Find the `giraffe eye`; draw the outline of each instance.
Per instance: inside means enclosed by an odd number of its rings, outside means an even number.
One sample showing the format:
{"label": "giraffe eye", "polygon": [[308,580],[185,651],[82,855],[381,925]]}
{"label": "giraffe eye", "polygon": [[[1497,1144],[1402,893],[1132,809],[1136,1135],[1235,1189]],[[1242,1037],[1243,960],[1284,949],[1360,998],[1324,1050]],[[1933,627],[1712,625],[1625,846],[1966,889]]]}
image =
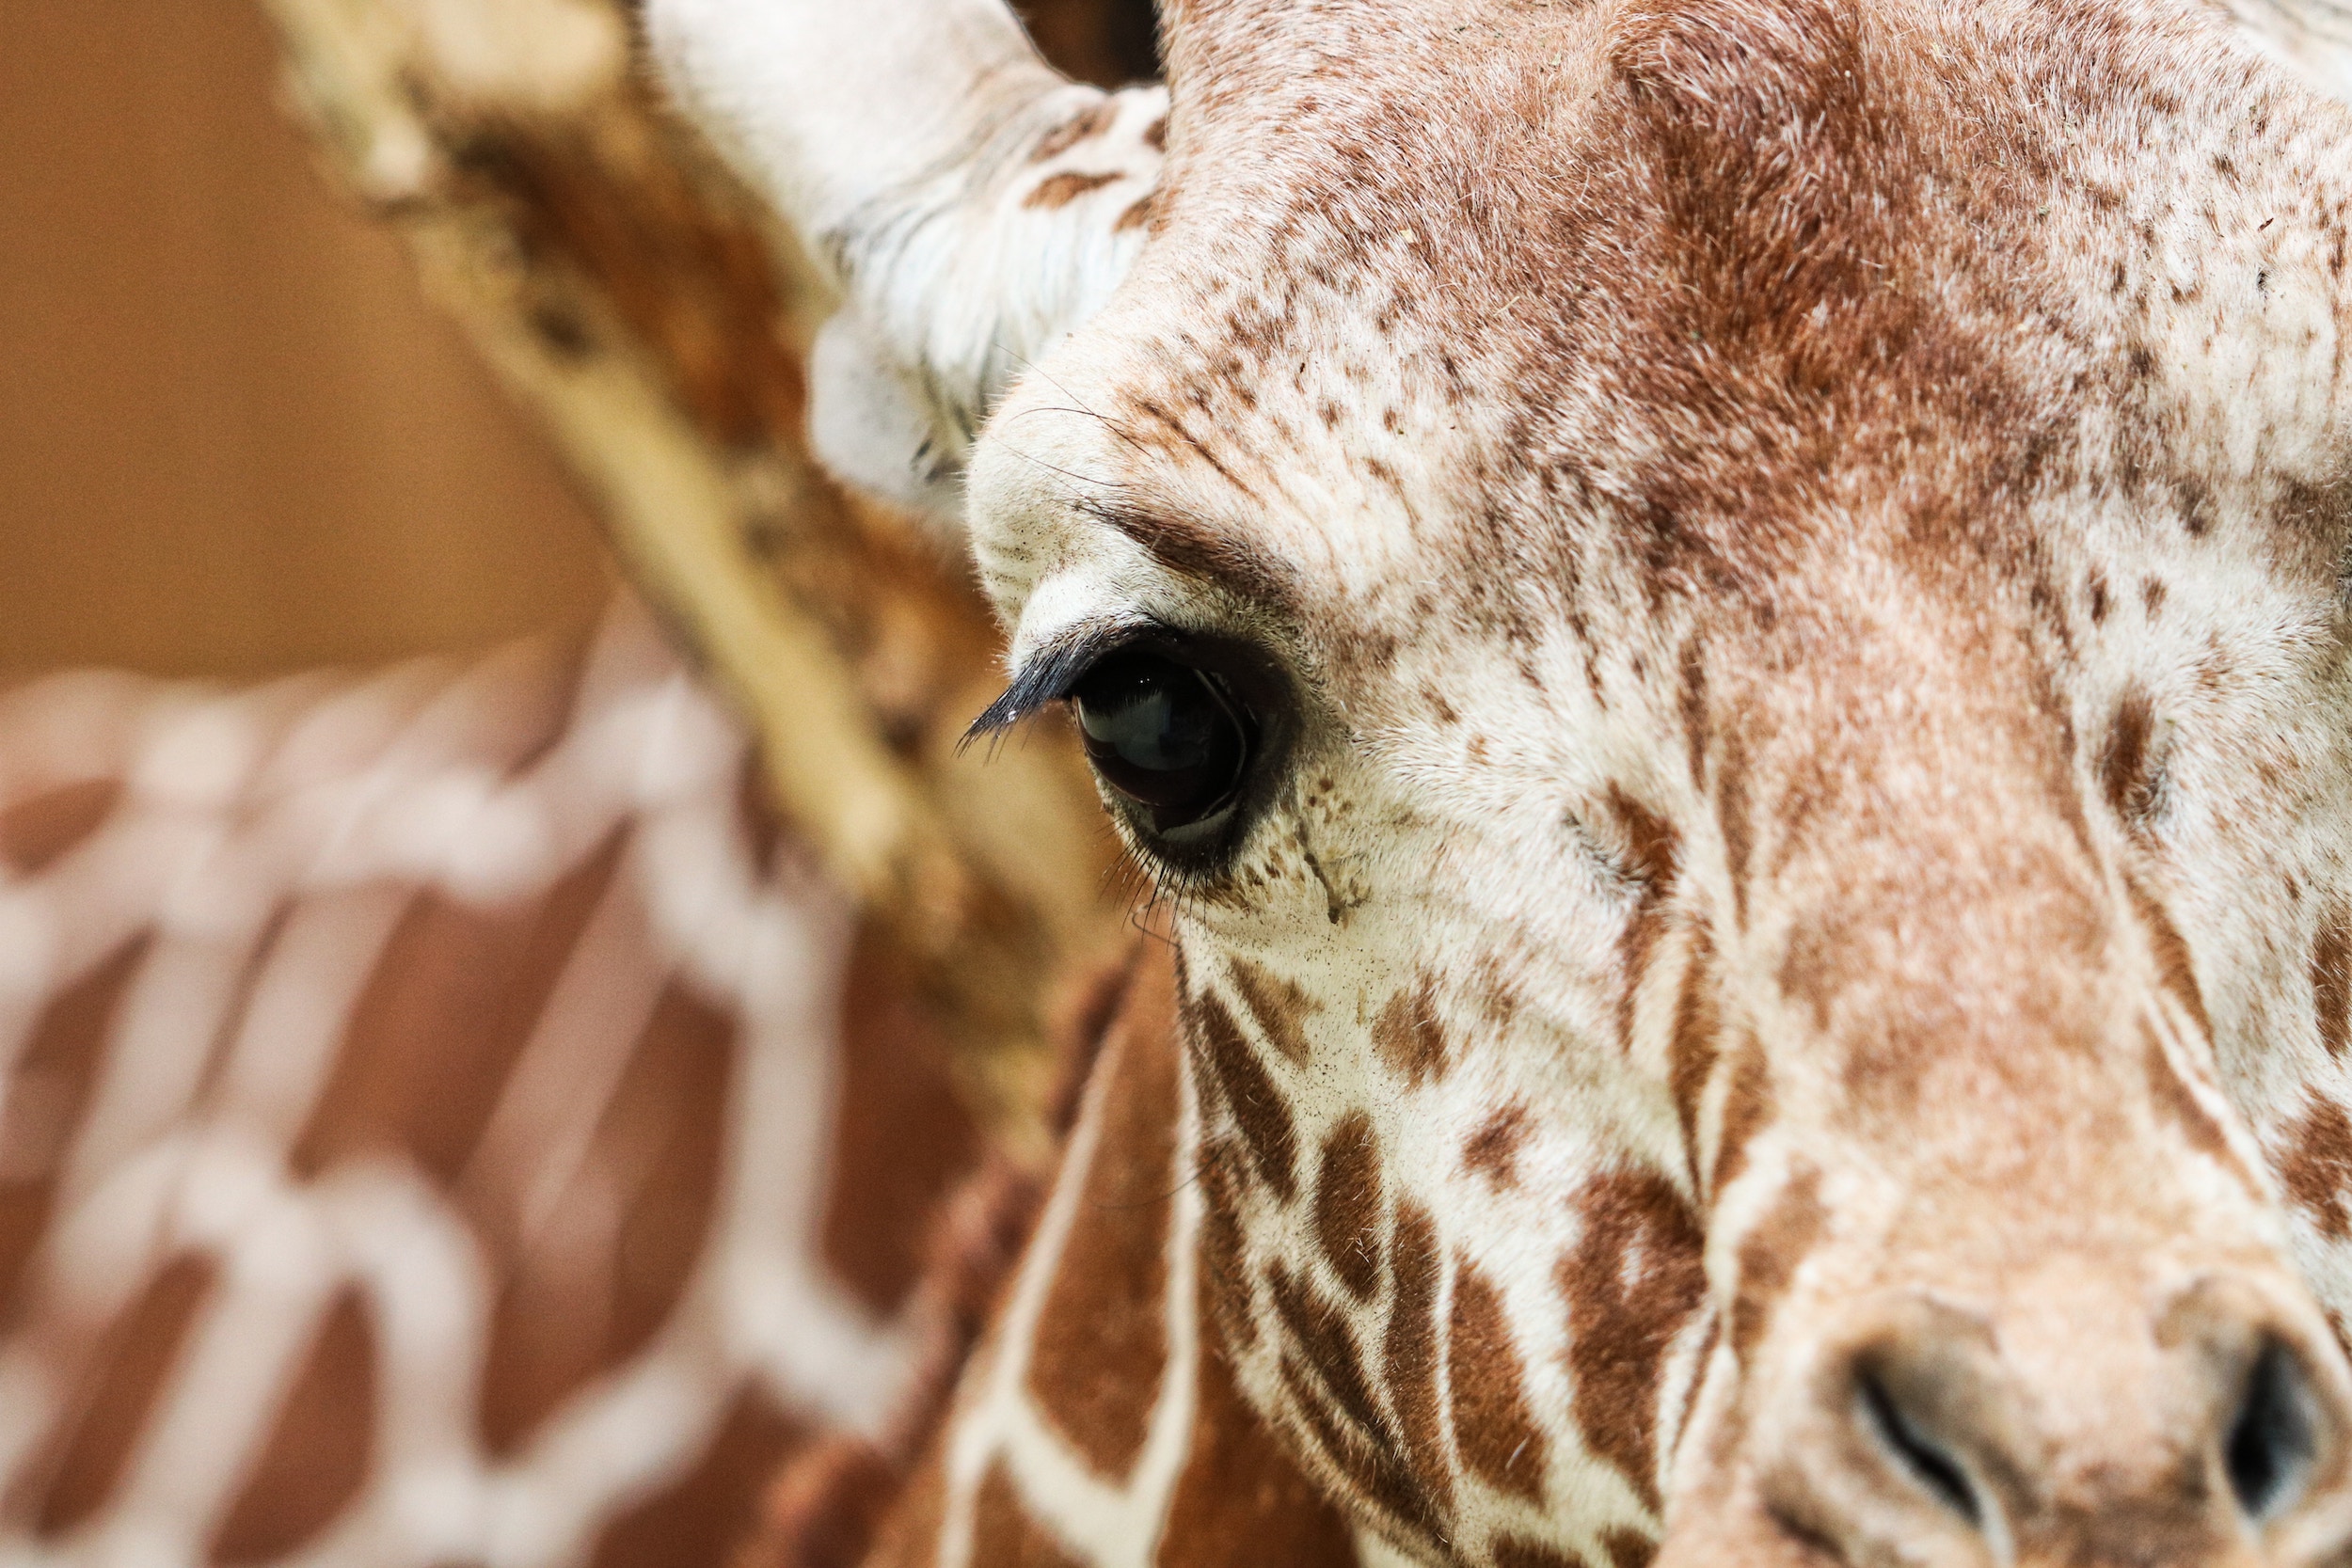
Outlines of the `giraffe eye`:
{"label": "giraffe eye", "polygon": [[1152,828],[1163,832],[1208,820],[1236,797],[1247,769],[1254,737],[1250,718],[1218,676],[1148,649],[1131,649],[1112,654],[1091,667],[1069,694],[1088,754],[1099,777],[1110,789],[1148,813]]}

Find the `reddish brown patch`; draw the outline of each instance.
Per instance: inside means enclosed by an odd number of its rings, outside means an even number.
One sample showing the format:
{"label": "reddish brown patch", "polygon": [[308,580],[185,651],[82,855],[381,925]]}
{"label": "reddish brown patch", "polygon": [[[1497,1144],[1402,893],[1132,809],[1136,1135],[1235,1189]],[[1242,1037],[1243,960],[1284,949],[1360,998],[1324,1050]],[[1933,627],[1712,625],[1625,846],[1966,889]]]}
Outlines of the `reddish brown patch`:
{"label": "reddish brown patch", "polygon": [[1366,1112],[1351,1111],[1334,1125],[1322,1146],[1314,1201],[1317,1238],[1325,1257],[1344,1287],[1359,1301],[1371,1299],[1380,1275],[1380,1228],[1384,1201],[1378,1137]]}
{"label": "reddish brown patch", "polygon": [[2122,701],[2100,757],[2099,773],[2103,792],[2110,808],[2128,825],[2137,825],[2145,817],[2153,802],[2152,739],[2154,729],[2152,703],[2145,691],[2135,689]]}
{"label": "reddish brown patch", "polygon": [[[871,1444],[851,1435],[804,1443],[761,1392],[752,1388],[739,1397],[702,1465],[608,1529],[595,1568],[685,1559],[706,1562],[731,1560],[730,1568],[859,1568],[872,1550],[902,1490],[904,1477]],[[930,1500],[911,1490],[904,1513],[917,1513]],[[746,1502],[757,1504],[755,1517],[741,1520]],[[763,1449],[771,1454],[762,1470],[752,1470]]]}
{"label": "reddish brown patch", "polygon": [[1819,1196],[1820,1174],[1808,1166],[1788,1180],[1762,1219],[1740,1244],[1738,1290],[1732,1307],[1730,1331],[1734,1354],[1745,1364],[1804,1259],[1817,1243],[1827,1216]]}
{"label": "reddish brown patch", "polygon": [[1610,1560],[1611,1568],[1648,1568],[1657,1556],[1658,1543],[1652,1537],[1622,1528],[1613,1528],[1602,1532],[1601,1544]]}
{"label": "reddish brown patch", "polygon": [[1449,1362],[1455,1442],[1469,1469],[1498,1490],[1536,1503],[1542,1501],[1549,1447],[1530,1412],[1523,1384],[1524,1362],[1511,1335],[1500,1293],[1472,1264],[1464,1261],[1456,1274],[1449,1332]]}
{"label": "reddish brown patch", "polygon": [[1288,1338],[1299,1354],[1301,1369],[1328,1393],[1328,1402],[1343,1418],[1358,1443],[1377,1445],[1385,1436],[1385,1424],[1370,1385],[1356,1337],[1344,1313],[1318,1293],[1304,1279],[1278,1262],[1269,1273],[1269,1294]]}
{"label": "reddish brown patch", "polygon": [[1464,1167],[1483,1176],[1490,1185],[1502,1191],[1518,1186],[1518,1155],[1530,1132],[1530,1117],[1525,1105],[1512,1104],[1494,1114],[1466,1144],[1464,1151]]}
{"label": "reddish brown patch", "polygon": [[835,1275],[872,1310],[884,1315],[897,1311],[921,1274],[928,1219],[978,1161],[978,1137],[953,1083],[946,1032],[914,983],[904,956],[871,924],[860,931],[844,981],[838,1068],[841,1074],[822,1232],[822,1253]]}
{"label": "reddish brown patch", "polygon": [[58,787],[0,808],[0,866],[22,878],[40,874],[102,827],[121,796],[123,786],[118,780],[98,780]]}
{"label": "reddish brown patch", "polygon": [[1115,172],[1089,173],[1067,171],[1050,177],[1040,182],[1023,201],[1023,207],[1032,209],[1057,210],[1098,189],[1116,182],[1121,176]]}
{"label": "reddish brown patch", "polygon": [[2277,1175],[2293,1201],[2307,1211],[2324,1238],[2340,1241],[2352,1233],[2352,1212],[2346,1208],[2346,1188],[2352,1188],[2352,1121],[2339,1103],[2318,1099],[2289,1132],[2284,1153],[2277,1162]]}
{"label": "reddish brown patch", "polygon": [[1678,837],[1663,819],[1612,784],[1607,803],[1623,834],[1625,868],[1636,886],[1636,904],[1619,941],[1621,986],[1618,1006],[1619,1041],[1629,1048],[1636,1003],[1659,940],[1666,928],[1672,891],[1679,867],[1681,852]]}
{"label": "reddish brown patch", "polygon": [[1433,1218],[1419,1206],[1406,1199],[1400,1203],[1393,1251],[1394,1291],[1384,1343],[1384,1381],[1396,1411],[1407,1463],[1442,1507],[1451,1505],[1451,1478],[1441,1443],[1437,1312],[1442,1257]]}
{"label": "reddish brown patch", "polygon": [[1374,1022],[1373,1040],[1383,1064],[1416,1086],[1443,1076],[1448,1065],[1448,1043],[1443,1028],[1436,1019],[1434,988],[1425,976],[1416,986],[1394,992]]}
{"label": "reddish brown patch", "polygon": [[[933,1441],[904,1490],[881,1523],[871,1555],[849,1555],[810,1563],[809,1568],[936,1568],[939,1556],[939,1538],[944,1526],[946,1496],[944,1443]],[[773,1568],[803,1568],[799,1562],[785,1558]],[[739,1568],[764,1568],[757,1563],[744,1562]]]}
{"label": "reddish brown patch", "polygon": [[2195,1096],[2168,1056],[2152,1023],[2142,1022],[2145,1065],[2153,1101],[2159,1112],[2169,1117],[2196,1148],[2233,1170],[2241,1168],[2221,1127]]}
{"label": "reddish brown patch", "polygon": [[131,942],[48,1001],[10,1077],[4,1113],[0,1111],[0,1148],[8,1150],[13,1180],[0,1184],[0,1300],[14,1301],[25,1266],[49,1226],[61,1161],[84,1119],[119,1004],[151,947],[145,938]]}
{"label": "reddish brown patch", "polygon": [[1302,1473],[1234,1386],[1224,1358],[1211,1352],[1199,1357],[1198,1400],[1184,1467],[1180,1473],[1155,1560],[1160,1568],[1213,1563],[1268,1562],[1310,1568],[1355,1568],[1351,1528]]}
{"label": "reddish brown patch", "polygon": [[[352,1157],[388,1151],[417,1161],[439,1182],[456,1183],[588,921],[607,895],[623,846],[617,837],[534,903],[487,912],[426,895],[410,908],[383,949],[375,971],[352,1011],[352,1024],[315,1113],[290,1157],[295,1172],[308,1177]],[[509,1215],[483,1216],[496,1235],[508,1232]]]}
{"label": "reddish brown patch", "polygon": [[1721,1129],[1709,1188],[1713,1195],[1720,1196],[1746,1166],[1749,1147],[1755,1137],[1771,1120],[1776,1108],[1768,1061],[1759,1043],[1752,1037],[1743,1037],[1723,1103]]}
{"label": "reddish brown patch", "polygon": [[676,985],[660,996],[572,1179],[548,1207],[554,1215],[608,1212],[615,1217],[611,1230],[581,1237],[556,1217],[527,1236],[516,1235],[514,1215],[498,1213],[494,1220],[511,1240],[510,1274],[495,1303],[481,1411],[484,1446],[497,1455],[515,1453],[565,1401],[597,1376],[642,1351],[675,1310],[705,1243],[720,1181],[721,1138],[734,1062],[734,1022]]}
{"label": "reddish brown patch", "polygon": [[2313,947],[2310,969],[2319,1037],[2326,1050],[2333,1057],[2343,1057],[2347,1047],[2347,1031],[2352,1028],[2352,922],[2344,907],[2329,908],[2322,921]]}
{"label": "reddish brown patch", "polygon": [[1015,1483],[1001,1460],[992,1465],[978,1492],[974,1513],[973,1562],[996,1568],[1086,1568],[1086,1564],[1064,1545],[1023,1503]]}
{"label": "reddish brown patch", "polygon": [[2147,934],[2157,967],[2159,984],[2171,992],[2206,1038],[2211,1039],[2211,1024],[2194,968],[2190,949],[2164,907],[2137,878],[2127,872],[2123,879],[2134,908]]}
{"label": "reddish brown patch", "polygon": [[1492,1541],[1489,1549],[1495,1568],[1588,1568],[1584,1559],[1571,1549],[1513,1536],[1501,1536]]}
{"label": "reddish brown patch", "polygon": [[1089,103],[1068,120],[1042,138],[1031,152],[1031,163],[1041,163],[1058,155],[1083,141],[1096,137],[1107,132],[1117,120],[1117,103],[1104,97]]}
{"label": "reddish brown patch", "polygon": [[1698,1181],[1698,1125],[1702,1098],[1719,1054],[1720,1011],[1712,971],[1713,948],[1703,929],[1695,940],[1683,977],[1675,1013],[1669,1053],[1669,1090],[1675,1104],[1693,1185]]}
{"label": "reddish brown patch", "polygon": [[1212,993],[1200,996],[1191,1020],[1195,1057],[1203,1063],[1222,1101],[1233,1117],[1261,1179],[1286,1203],[1295,1196],[1296,1135],[1290,1110],[1223,1003]]}
{"label": "reddish brown patch", "polygon": [[1630,1171],[1603,1177],[1587,1187],[1581,1205],[1585,1227],[1573,1253],[1560,1265],[1560,1285],[1569,1309],[1573,1412],[1592,1450],[1619,1468],[1653,1510],[1658,1508],[1656,1430],[1660,1370],[1668,1348],[1705,1297],[1704,1233],[1679,1193],[1664,1178]]}
{"label": "reddish brown patch", "polygon": [[1078,1212],[1038,1327],[1028,1383],[1045,1416],[1102,1477],[1124,1479],[1141,1451],[1168,1352],[1165,1331],[1166,1246],[1175,1173],[1177,1099],[1172,969],[1152,964],[1136,977],[1129,1002],[1104,1046],[1097,1072],[1109,1074],[1099,1108],[1099,1132]]}
{"label": "reddish brown patch", "polygon": [[369,1332],[367,1311],[357,1291],[346,1291],[328,1314],[300,1374],[278,1413],[278,1424],[234,1506],[214,1538],[210,1562],[266,1562],[289,1555],[327,1527],[367,1482],[376,1401],[375,1337]]}
{"label": "reddish brown patch", "polygon": [[1240,1192],[1227,1164],[1204,1150],[1198,1164],[1203,1199],[1201,1254],[1204,1275],[1217,1308],[1216,1323],[1229,1342],[1243,1351],[1255,1347],[1258,1330],[1251,1306],[1251,1281],[1247,1265],[1246,1241],[1239,1221]]}
{"label": "reddish brown patch", "polygon": [[1235,957],[1228,962],[1232,985],[1263,1035],[1288,1061],[1302,1067],[1309,1062],[1310,1049],[1303,1028],[1303,1019],[1320,1007],[1303,990],[1291,981],[1277,977],[1246,958]]}
{"label": "reddish brown patch", "polygon": [[1774,979],[1781,995],[1806,1007],[1816,1029],[1827,1030],[1832,1009],[1849,980],[1842,964],[1847,950],[1843,943],[1849,933],[1825,927],[1825,923],[1805,923],[1789,935]]}
{"label": "reddish brown patch", "polygon": [[1157,195],[1146,195],[1129,205],[1113,224],[1113,232],[1126,232],[1148,226],[1157,208]]}
{"label": "reddish brown patch", "polygon": [[1391,1443],[1384,1436],[1339,1421],[1337,1410],[1319,1394],[1311,1377],[1294,1357],[1284,1355],[1279,1369],[1289,1404],[1312,1449],[1323,1454],[1355,1495],[1351,1501],[1360,1509],[1426,1536],[1434,1531],[1435,1521],[1426,1493],[1403,1467]]}
{"label": "reddish brown patch", "polygon": [[1153,120],[1144,131],[1141,138],[1146,146],[1155,150],[1165,151],[1167,144],[1168,124],[1167,116],[1161,116]]}

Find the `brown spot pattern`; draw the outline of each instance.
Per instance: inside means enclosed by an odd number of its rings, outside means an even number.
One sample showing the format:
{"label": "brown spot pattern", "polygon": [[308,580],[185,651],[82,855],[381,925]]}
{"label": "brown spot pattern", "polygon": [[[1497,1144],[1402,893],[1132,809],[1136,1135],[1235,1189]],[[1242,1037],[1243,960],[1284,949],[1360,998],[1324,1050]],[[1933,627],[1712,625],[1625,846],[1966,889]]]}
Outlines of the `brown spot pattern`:
{"label": "brown spot pattern", "polygon": [[1746,1166],[1749,1147],[1755,1136],[1772,1119],[1775,1106],[1768,1062],[1760,1045],[1753,1037],[1743,1037],[1724,1101],[1718,1148],[1709,1185],[1712,1194],[1720,1196]]}
{"label": "brown spot pattern", "polygon": [[1309,1376],[1295,1359],[1285,1356],[1280,1365],[1281,1377],[1294,1409],[1314,1449],[1324,1454],[1355,1494],[1355,1504],[1362,1511],[1384,1516],[1424,1536],[1433,1532],[1435,1522],[1427,1495],[1403,1468],[1391,1443],[1337,1422],[1333,1408],[1317,1395]]}
{"label": "brown spot pattern", "polygon": [[1241,1196],[1227,1163],[1216,1157],[1215,1150],[1201,1150],[1198,1175],[1203,1193],[1201,1252],[1204,1279],[1216,1308],[1216,1324],[1229,1342],[1241,1350],[1254,1349],[1259,1333],[1251,1306],[1251,1283],[1247,1265],[1247,1247],[1239,1218]]}
{"label": "brown spot pattern", "polygon": [[1499,1491],[1534,1503],[1542,1500],[1549,1448],[1530,1411],[1523,1383],[1523,1362],[1509,1329],[1501,1294],[1475,1266],[1464,1260],[1456,1275],[1449,1333],[1449,1360],[1456,1445],[1469,1469]]}
{"label": "brown spot pattern", "polygon": [[2338,906],[2328,911],[2315,940],[2311,961],[2311,974],[2318,1031],[2321,1041],[2330,1056],[2341,1058],[2346,1051],[2348,1027],[2352,1027],[2352,932],[2345,910]]}
{"label": "brown spot pattern", "polygon": [[1304,1279],[1278,1262],[1268,1279],[1270,1296],[1289,1339],[1304,1358],[1303,1370],[1329,1395],[1327,1402],[1335,1408],[1358,1442],[1372,1441],[1384,1434],[1384,1425],[1354,1332],[1344,1313],[1324,1299]]}
{"label": "brown spot pattern", "polygon": [[1484,1177],[1491,1186],[1504,1191],[1517,1186],[1518,1181],[1518,1154],[1530,1131],[1530,1117],[1525,1105],[1512,1104],[1495,1113],[1468,1141],[1464,1149],[1464,1167]]}
{"label": "brown spot pattern", "polygon": [[1373,1040],[1383,1064],[1416,1086],[1443,1075],[1448,1064],[1448,1043],[1442,1027],[1435,1017],[1435,990],[1425,977],[1417,985],[1393,994],[1374,1022]]}
{"label": "brown spot pattern", "polygon": [[1296,1136],[1290,1111],[1224,1004],[1212,993],[1200,997],[1191,1028],[1196,1053],[1203,1061],[1242,1135],[1259,1175],[1285,1203],[1295,1197]]}
{"label": "brown spot pattern", "polygon": [[1442,1257],[1435,1224],[1428,1212],[1407,1199],[1400,1204],[1393,1251],[1394,1294],[1384,1343],[1384,1381],[1396,1410],[1407,1461],[1442,1507],[1451,1504],[1452,1482],[1441,1441],[1437,1311]]}
{"label": "brown spot pattern", "polygon": [[1289,980],[1277,977],[1245,958],[1233,957],[1228,964],[1233,987],[1267,1040],[1291,1063],[1305,1066],[1311,1051],[1303,1029],[1303,1018],[1320,1006],[1300,988]]}
{"label": "brown spot pattern", "polygon": [[1791,1178],[1762,1219],[1740,1243],[1738,1290],[1732,1307],[1730,1330],[1734,1354],[1745,1364],[1769,1324],[1773,1311],[1824,1227],[1827,1215],[1819,1196],[1820,1175],[1809,1166]]}
{"label": "brown spot pattern", "polygon": [[1677,836],[1663,819],[1612,784],[1607,803],[1624,836],[1626,870],[1637,886],[1636,905],[1620,939],[1621,989],[1618,1008],[1619,1040],[1629,1047],[1636,1002],[1659,940],[1666,928],[1674,883],[1679,868],[1681,851]]}
{"label": "brown spot pattern", "polygon": [[2352,1212],[2346,1209],[2346,1191],[2352,1187],[2352,1122],[2342,1106],[2331,1101],[2318,1100],[2290,1132],[2284,1152],[2278,1162],[2278,1176],[2293,1201],[2309,1212],[2321,1234],[2331,1241],[2352,1236]]}
{"label": "brown spot pattern", "polygon": [[1371,1299],[1380,1275],[1380,1227],[1384,1198],[1378,1139],[1368,1114],[1359,1110],[1348,1113],[1330,1130],[1322,1147],[1314,1202],[1316,1235],[1325,1256],[1344,1287],[1359,1301]]}
{"label": "brown spot pattern", "polygon": [[2220,1126],[2196,1097],[2179,1070],[2174,1068],[2153,1026],[2143,1022],[2144,1057],[2153,1104],[2176,1125],[2195,1148],[2234,1170],[2240,1167]]}
{"label": "brown spot pattern", "polygon": [[1166,1248],[1175,1172],[1177,1085],[1173,1038],[1174,978],[1168,964],[1147,964],[1135,975],[1126,1006],[1104,1044],[1096,1071],[1105,1075],[1098,1134],[1076,1216],[1039,1323],[1036,1342],[1051,1351],[1030,1360],[1028,1385],[1046,1418],[1102,1477],[1125,1479],[1142,1450],[1168,1354],[1165,1331]]}
{"label": "brown spot pattern", "polygon": [[1570,1549],[1515,1536],[1502,1536],[1493,1541],[1489,1549],[1495,1568],[1589,1568],[1582,1557]]}
{"label": "brown spot pattern", "polygon": [[2109,807],[2130,826],[2145,817],[2153,802],[2151,742],[2154,729],[2152,704],[2145,691],[2134,690],[2122,701],[2098,764],[2102,789]]}
{"label": "brown spot pattern", "polygon": [[1212,1353],[1199,1357],[1198,1399],[1185,1463],[1179,1478],[1155,1560],[1159,1568],[1181,1568],[1204,1563],[1269,1562],[1307,1568],[1355,1568],[1352,1531],[1334,1508],[1321,1497],[1235,1388],[1223,1357]]}
{"label": "brown spot pattern", "polygon": [[1719,1053],[1720,1014],[1712,972],[1713,947],[1702,929],[1694,943],[1683,977],[1675,1013],[1669,1049],[1669,1085],[1694,1185],[1698,1176],[1697,1131],[1702,1098]]}
{"label": "brown spot pattern", "polygon": [[1647,1568],[1657,1556],[1658,1543],[1650,1537],[1623,1528],[1613,1528],[1602,1532],[1601,1544],[1609,1559],[1611,1568]]}
{"label": "brown spot pattern", "polygon": [[915,984],[903,954],[871,922],[859,932],[843,983],[837,1063],[841,1077],[821,1241],[824,1256],[845,1284],[877,1313],[895,1313],[914,1288],[924,1265],[927,1220],[979,1160],[978,1138],[956,1089],[946,1029]]}
{"label": "brown spot pattern", "polygon": [[1117,104],[1107,97],[1090,103],[1039,142],[1031,154],[1031,163],[1044,162],[1068,150],[1081,142],[1101,135],[1111,128],[1117,119]]}
{"label": "brown spot pattern", "polygon": [[1584,1232],[1560,1269],[1560,1285],[1569,1308],[1573,1413],[1592,1450],[1616,1466],[1654,1510],[1658,1508],[1656,1427],[1660,1369],[1672,1341],[1705,1298],[1704,1233],[1680,1194],[1663,1177],[1632,1171],[1602,1177],[1588,1187],[1581,1201]]}
{"label": "brown spot pattern", "polygon": [[0,811],[0,865],[20,877],[37,876],[102,827],[120,798],[123,786],[119,781],[107,779],[63,786],[24,799]]}
{"label": "brown spot pattern", "polygon": [[1086,173],[1068,171],[1042,180],[1023,201],[1023,207],[1030,209],[1057,210],[1098,189],[1116,182],[1120,177],[1118,173]]}
{"label": "brown spot pattern", "polygon": [[1067,1549],[1025,1507],[1011,1477],[1000,1460],[992,1465],[975,1499],[973,1561],[993,1568],[1086,1568],[1086,1564]]}
{"label": "brown spot pattern", "polygon": [[2147,933],[2157,966],[2159,983],[2171,992],[2206,1038],[2212,1038],[2211,1023],[2194,968],[2190,949],[2164,907],[2137,878],[2127,873],[2123,879],[2135,911]]}
{"label": "brown spot pattern", "polygon": [[607,1272],[580,1269],[567,1237],[558,1228],[519,1248],[494,1303],[487,1362],[498,1373],[485,1382],[480,1409],[485,1449],[501,1455],[518,1451],[565,1401],[622,1358],[635,1354],[660,1330],[691,1282],[718,1196],[721,1150],[707,1130],[723,1125],[732,1067],[735,1022],[676,982],[663,990],[625,1069],[577,1174],[553,1201],[578,1204],[582,1188],[619,1207],[620,1223]]}

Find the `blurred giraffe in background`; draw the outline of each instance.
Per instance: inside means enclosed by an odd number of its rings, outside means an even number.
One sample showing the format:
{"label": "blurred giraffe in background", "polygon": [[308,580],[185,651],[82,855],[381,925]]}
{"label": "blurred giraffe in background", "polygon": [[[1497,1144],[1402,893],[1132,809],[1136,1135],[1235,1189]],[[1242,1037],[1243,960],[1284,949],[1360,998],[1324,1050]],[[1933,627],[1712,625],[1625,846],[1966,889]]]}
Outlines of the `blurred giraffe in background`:
{"label": "blurred giraffe in background", "polygon": [[820,1431],[886,1434],[955,1308],[918,1288],[935,1212],[980,1163],[979,1141],[952,1092],[942,1041],[760,803],[743,735],[628,606],[584,647],[528,644],[470,666],[442,660],[230,691],[94,673],[59,676],[0,696],[0,1285],[10,1307],[0,1346],[0,1545],[11,1562],[646,1564],[721,1560],[750,1528],[766,1477]]}
{"label": "blurred giraffe in background", "polygon": [[817,350],[814,430],[836,467],[961,524],[1012,640],[1011,683],[982,732],[1067,700],[1124,840],[1168,896],[1168,931],[1091,1085],[1053,1202],[880,1561],[1207,1564],[1283,1554],[1434,1563],[2327,1563],[2352,1552],[2348,1002],[2350,998],[2352,411],[2341,351],[2352,329],[2352,30],[2333,5],[1730,0],[1579,4],[1178,0],[1163,8],[1169,85],[1105,96],[1055,78],[992,0],[911,0],[854,13],[801,0],[651,0],[656,49],[686,103],[838,272],[848,305]]}

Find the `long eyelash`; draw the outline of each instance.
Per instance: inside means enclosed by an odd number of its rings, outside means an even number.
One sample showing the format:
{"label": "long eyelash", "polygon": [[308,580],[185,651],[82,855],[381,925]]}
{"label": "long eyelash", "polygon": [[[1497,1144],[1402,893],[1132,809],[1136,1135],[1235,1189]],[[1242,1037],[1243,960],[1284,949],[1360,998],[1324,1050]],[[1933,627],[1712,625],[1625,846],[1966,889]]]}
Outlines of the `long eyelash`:
{"label": "long eyelash", "polygon": [[976,719],[960,740],[960,749],[1001,733],[1064,696],[1093,662],[1151,626],[1149,622],[1126,621],[1083,626],[1027,658],[1008,689]]}

